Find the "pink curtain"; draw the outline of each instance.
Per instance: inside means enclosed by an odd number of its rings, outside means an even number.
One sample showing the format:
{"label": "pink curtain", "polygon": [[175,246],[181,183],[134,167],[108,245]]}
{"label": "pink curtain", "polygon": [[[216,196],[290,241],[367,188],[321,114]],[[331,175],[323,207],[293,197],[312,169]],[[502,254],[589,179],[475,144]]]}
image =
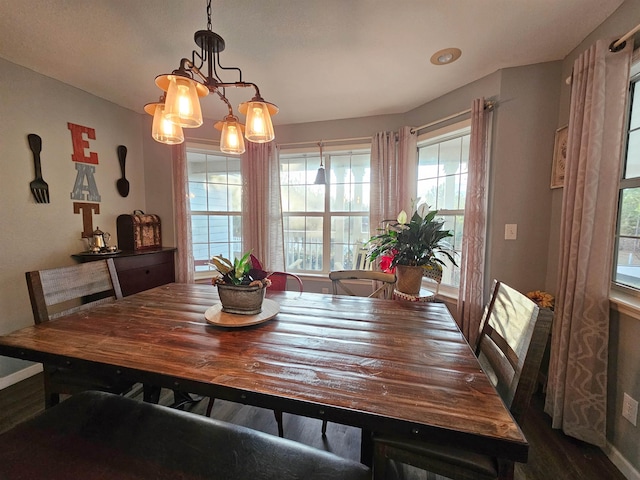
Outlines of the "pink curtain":
{"label": "pink curtain", "polygon": [[606,446],[606,414],[609,323],[609,294],[611,278],[613,243],[617,205],[621,150],[630,67],[631,44],[620,53],[609,53],[609,41],[600,40],[574,62],[568,137],[568,147],[562,207],[558,291],[552,338],[551,355],[545,411],[552,416],[554,428],[562,428],[566,434],[601,447]]}
{"label": "pink curtain", "polygon": [[461,257],[458,262],[460,266],[460,282],[457,306],[457,321],[464,335],[472,346],[476,344],[480,322],[484,306],[484,276],[486,241],[488,168],[487,161],[487,125],[490,114],[485,111],[485,103],[484,98],[474,100],[472,107],[471,130],[464,228],[461,251]]}
{"label": "pink curtain", "polygon": [[243,239],[243,250],[252,252],[262,262],[265,269],[271,271],[281,271],[285,268],[284,257],[283,227],[281,205],[280,180],[280,169],[277,148],[273,142],[261,144],[247,142],[246,153],[242,156],[241,167],[243,182],[243,215],[242,219]]}
{"label": "pink curtain", "polygon": [[394,132],[380,132],[373,136],[371,148],[371,172],[370,225],[371,235],[375,234],[383,220],[395,219],[401,210],[411,211],[416,194],[417,156],[417,135],[408,127],[403,127],[398,134],[398,142]]}
{"label": "pink curtain", "polygon": [[194,283],[194,264],[191,233],[191,224],[189,200],[188,175],[186,148],[185,143],[173,146],[172,151],[172,164],[173,196],[175,217],[174,222],[177,250],[175,257],[175,261],[176,281],[180,283]]}

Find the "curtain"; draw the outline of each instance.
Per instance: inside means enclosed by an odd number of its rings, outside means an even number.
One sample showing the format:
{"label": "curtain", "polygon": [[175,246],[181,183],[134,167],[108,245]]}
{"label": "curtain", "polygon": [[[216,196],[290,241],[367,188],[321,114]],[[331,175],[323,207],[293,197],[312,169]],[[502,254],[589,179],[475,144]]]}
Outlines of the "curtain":
{"label": "curtain", "polygon": [[280,172],[278,150],[274,142],[260,144],[247,141],[247,148],[241,160],[241,169],[243,181],[242,229],[243,235],[243,251],[251,251],[262,263],[266,271],[284,271],[284,250],[282,212],[281,207]]}
{"label": "curtain", "polygon": [[406,126],[400,129],[398,133],[398,145],[397,160],[398,164],[397,189],[398,189],[395,210],[397,214],[386,218],[396,218],[398,213],[402,210],[409,212],[412,210],[412,204],[417,201],[417,172],[418,168],[417,149],[417,132],[410,127]]}
{"label": "curtain", "polygon": [[176,281],[180,283],[194,283],[194,262],[191,233],[191,224],[189,200],[188,175],[188,171],[186,149],[185,143],[173,146],[172,151],[172,168],[175,233],[176,244],[178,246],[175,257],[176,264],[175,265]]}
{"label": "curtain", "polygon": [[609,42],[600,40],[574,62],[568,137],[568,146],[562,207],[557,301],[553,329],[548,384],[545,411],[552,416],[552,427],[563,429],[566,434],[601,447],[606,445],[606,410],[609,322],[609,296],[620,168],[620,160],[630,66],[631,44],[619,53],[608,53]]}
{"label": "curtain", "polygon": [[413,206],[411,202],[415,201],[417,164],[417,135],[408,127],[403,127],[398,134],[398,143],[394,132],[380,132],[373,136],[371,148],[371,178],[370,211],[370,229],[372,235],[377,233],[382,221],[397,218],[399,212],[403,209],[409,213]]}
{"label": "curtain", "polygon": [[457,322],[470,345],[474,346],[477,341],[479,326],[484,306],[484,276],[486,241],[488,172],[487,159],[487,125],[490,114],[485,111],[485,103],[484,98],[474,100],[472,107],[471,130],[464,228],[460,258],[458,262],[460,266],[460,282],[457,306]]}

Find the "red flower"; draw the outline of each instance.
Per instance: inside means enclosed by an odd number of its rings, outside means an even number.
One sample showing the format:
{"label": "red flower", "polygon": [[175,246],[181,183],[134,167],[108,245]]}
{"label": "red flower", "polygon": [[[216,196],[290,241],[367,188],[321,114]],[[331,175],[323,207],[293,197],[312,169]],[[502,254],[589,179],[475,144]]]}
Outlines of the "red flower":
{"label": "red flower", "polygon": [[391,254],[383,255],[382,255],[378,258],[380,258],[379,264],[382,271],[386,273],[394,273],[395,271],[395,267],[392,268],[391,265],[396,253],[396,251],[392,251]]}

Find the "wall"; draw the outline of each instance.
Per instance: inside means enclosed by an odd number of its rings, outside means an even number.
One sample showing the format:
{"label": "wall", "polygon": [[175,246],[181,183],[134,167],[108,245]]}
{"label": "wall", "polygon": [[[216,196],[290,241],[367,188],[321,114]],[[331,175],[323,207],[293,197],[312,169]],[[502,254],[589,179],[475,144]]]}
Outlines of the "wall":
{"label": "wall", "polygon": [[[142,116],[72,87],[0,59],[0,160],[0,198],[2,225],[0,232],[1,260],[0,281],[0,335],[34,323],[24,276],[26,271],[74,264],[70,255],[87,249],[80,236],[83,227],[81,216],[73,213],[73,201],[70,196],[76,177],[75,165],[71,158],[73,148],[67,122],[94,128],[96,132],[96,140],[90,140],[90,150],[98,154],[95,177],[101,199],[100,214],[94,216],[94,226],[111,233],[116,242],[116,218],[118,214],[145,208],[142,132]],[[36,204],[31,194],[28,183],[35,177],[33,159],[27,140],[28,133],[37,133],[42,139],[42,174],[50,189],[50,204]],[[126,198],[120,197],[114,184],[120,176],[116,147],[121,144],[128,147],[126,174],[130,182],[130,195]],[[13,361],[0,357],[0,371]]]}

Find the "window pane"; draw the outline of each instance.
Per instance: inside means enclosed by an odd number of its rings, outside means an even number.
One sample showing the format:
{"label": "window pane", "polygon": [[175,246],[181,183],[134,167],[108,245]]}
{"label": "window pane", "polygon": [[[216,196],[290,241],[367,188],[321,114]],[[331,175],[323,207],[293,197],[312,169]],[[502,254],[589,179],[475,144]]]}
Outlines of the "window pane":
{"label": "window pane", "polygon": [[[455,235],[449,241],[458,253],[454,257],[459,265],[464,221],[464,210],[466,197],[470,135],[467,128],[460,131],[458,135],[454,132],[445,139],[439,140],[435,138],[432,142],[419,146],[418,153],[418,173],[417,192],[419,199],[419,203],[426,203],[432,209],[440,211],[446,221],[444,228],[452,231]],[[458,287],[460,279],[459,268],[452,265],[447,258],[443,257],[444,264],[442,284]]]}
{"label": "window pane", "polygon": [[323,219],[319,217],[293,216],[283,218],[286,261],[286,266],[287,270],[322,270],[322,249]]}
{"label": "window pane", "polygon": [[625,179],[626,178],[640,177],[640,130],[635,130],[637,131],[630,132],[628,140],[628,149],[626,159]]}
{"label": "window pane", "polygon": [[331,270],[351,269],[355,268],[354,264],[355,256],[358,250],[369,238],[369,216],[333,216],[331,220],[331,233],[330,266]]}
{"label": "window pane", "polygon": [[311,212],[320,212],[324,211],[325,193],[326,187],[322,185],[309,185],[304,188],[307,196],[306,199],[306,211]]}
{"label": "window pane", "polygon": [[457,138],[440,143],[440,163],[444,171],[444,175],[451,175],[459,172],[461,156],[461,148],[462,142],[461,138]]}
{"label": "window pane", "polygon": [[206,183],[198,183],[189,181],[189,189],[190,211],[203,211],[207,210],[207,204]]}
{"label": "window pane", "polygon": [[417,194],[418,198],[420,199],[420,203],[425,203],[431,207],[432,209],[436,207],[436,197],[438,190],[438,181],[437,177],[432,179],[422,180],[418,181]]}
{"label": "window pane", "polygon": [[630,130],[632,130],[640,128],[640,88],[638,88],[638,82],[633,82],[633,102],[631,114],[630,119]]}

